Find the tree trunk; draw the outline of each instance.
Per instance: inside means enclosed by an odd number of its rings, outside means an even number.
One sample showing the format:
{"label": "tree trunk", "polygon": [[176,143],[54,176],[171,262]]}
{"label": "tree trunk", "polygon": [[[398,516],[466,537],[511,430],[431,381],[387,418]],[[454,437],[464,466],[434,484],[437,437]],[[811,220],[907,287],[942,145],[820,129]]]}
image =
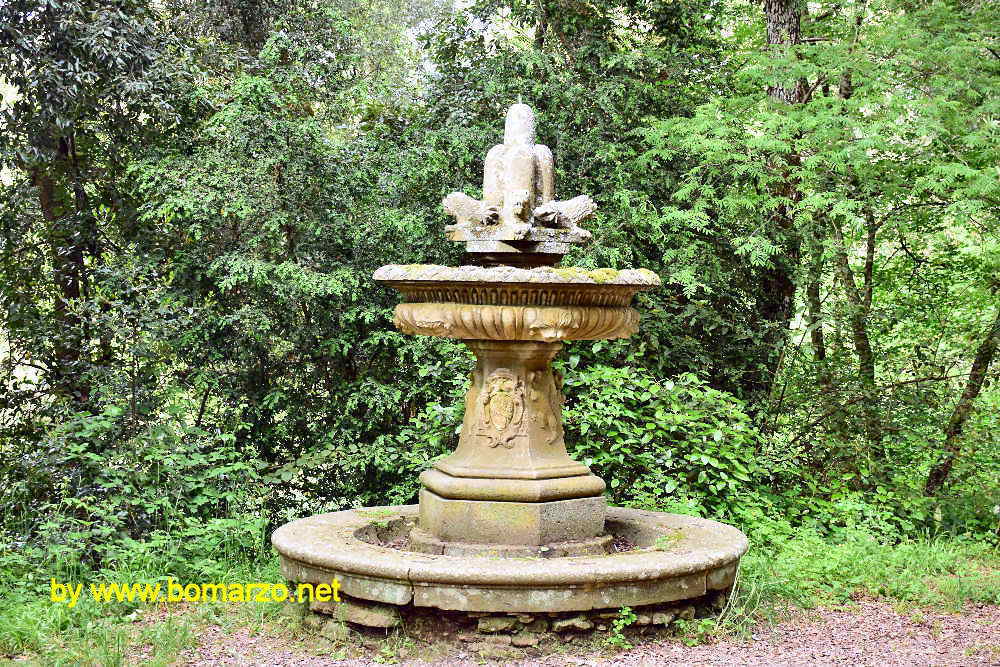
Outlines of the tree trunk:
{"label": "tree trunk", "polygon": [[928,496],[935,496],[944,485],[961,451],[960,441],[964,428],[972,409],[974,402],[980,393],[990,366],[995,356],[1000,339],[1000,308],[998,308],[996,317],[979,346],[964,390],[954,409],[945,431],[944,453],[930,471],[925,486],[924,493]]}
{"label": "tree trunk", "polygon": [[[785,50],[800,43],[800,31],[803,3],[798,0],[764,0],[763,4],[766,23],[767,39],[773,53],[783,49],[774,47],[784,47]],[[776,81],[768,88],[768,94],[773,98],[792,104],[799,104],[804,100],[805,84],[801,79],[791,81]]]}
{"label": "tree trunk", "polygon": [[876,404],[876,380],[874,355],[867,329],[867,320],[870,313],[873,287],[872,281],[875,245],[877,230],[873,220],[869,220],[866,244],[866,260],[864,272],[864,291],[858,289],[849,261],[846,245],[838,223],[832,221],[831,226],[836,246],[836,265],[849,306],[849,321],[855,350],[858,360],[858,378],[866,397],[863,406],[867,438],[872,446],[880,444],[883,437],[883,430]]}
{"label": "tree trunk", "polygon": [[538,15],[534,36],[534,48],[540,51],[544,48],[545,36],[547,28],[547,13],[541,0],[536,0],[536,7]]}
{"label": "tree trunk", "polygon": [[[775,188],[774,195],[785,199],[790,203],[779,206],[773,214],[773,242],[779,249],[779,254],[772,258],[770,267],[761,271],[758,287],[758,309],[769,328],[764,334],[764,344],[771,352],[767,367],[753,371],[742,385],[747,394],[759,393],[769,397],[778,370],[782,349],[787,340],[787,332],[794,313],[795,273],[799,263],[801,242],[794,221],[794,203],[800,199],[792,171],[800,165],[800,155],[791,153],[776,161],[774,168],[782,173],[781,183]],[[764,7],[768,43],[774,52],[787,51],[800,42],[800,28],[802,4],[796,0],[765,0]],[[798,104],[803,101],[805,88],[803,81],[785,82],[778,80],[768,87],[768,96],[789,104]]]}
{"label": "tree trunk", "polygon": [[831,380],[826,363],[827,354],[823,324],[823,319],[821,296],[821,287],[824,267],[822,235],[818,228],[813,230],[808,281],[806,292],[807,302],[807,320],[810,332],[810,338],[813,350],[814,359],[819,367],[819,383],[825,389],[830,389]]}
{"label": "tree trunk", "polygon": [[81,319],[74,309],[82,294],[83,273],[85,248],[83,236],[68,226],[68,218],[73,213],[72,200],[66,188],[60,187],[52,173],[37,167],[32,173],[33,184],[37,187],[40,210],[49,227],[47,233],[52,265],[52,277],[55,288],[54,311],[57,330],[52,338],[53,352],[53,383],[59,390],[80,402],[86,402],[89,398],[89,391],[79,380],[79,363],[82,358],[84,339]]}

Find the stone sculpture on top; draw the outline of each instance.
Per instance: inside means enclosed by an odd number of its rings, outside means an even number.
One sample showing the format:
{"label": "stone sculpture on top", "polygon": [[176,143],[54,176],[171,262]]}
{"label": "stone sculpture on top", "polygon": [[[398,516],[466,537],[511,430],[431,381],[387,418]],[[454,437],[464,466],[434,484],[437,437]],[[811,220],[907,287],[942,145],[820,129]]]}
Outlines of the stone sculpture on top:
{"label": "stone sculpture on top", "polygon": [[460,192],[452,192],[442,201],[445,212],[455,218],[455,224],[446,227],[448,238],[454,241],[466,241],[468,253],[541,254],[558,257],[568,252],[570,243],[580,243],[590,238],[592,234],[578,225],[593,214],[597,207],[589,196],[582,195],[563,201],[555,200],[555,179],[553,155],[546,145],[535,143],[535,119],[532,110],[525,104],[518,103],[511,106],[506,117],[503,144],[495,145],[487,154],[484,167],[482,201]]}

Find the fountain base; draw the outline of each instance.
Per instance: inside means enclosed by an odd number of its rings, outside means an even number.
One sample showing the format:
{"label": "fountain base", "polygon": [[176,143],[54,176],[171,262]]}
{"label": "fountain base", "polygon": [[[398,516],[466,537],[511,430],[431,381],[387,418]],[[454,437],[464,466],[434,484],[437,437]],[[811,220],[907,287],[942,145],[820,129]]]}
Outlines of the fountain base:
{"label": "fountain base", "polygon": [[453,556],[477,556],[493,558],[545,558],[603,554],[611,552],[613,548],[611,535],[601,535],[594,538],[550,543],[539,545],[519,545],[463,542],[457,541],[443,541],[418,527],[412,528],[409,534],[408,551]]}
{"label": "fountain base", "polygon": [[422,534],[412,535],[420,513],[417,505],[350,510],[304,518],[281,526],[271,538],[280,556],[283,575],[292,582],[319,584],[339,580],[341,592],[353,598],[398,605],[476,612],[565,612],[649,605],[699,598],[713,591],[724,591],[732,587],[741,557],[749,547],[745,536],[733,527],[707,519],[609,506],[603,532],[630,542],[636,548],[626,552],[567,556],[552,548],[552,555],[514,557],[486,552],[478,555],[429,554],[397,548],[414,538],[418,549]]}
{"label": "fountain base", "polygon": [[516,547],[544,545],[555,542],[590,540],[599,536],[604,531],[606,502],[603,495],[543,502],[521,502],[453,499],[443,498],[425,488],[420,491],[420,527],[443,542],[463,542],[477,544],[502,544]]}

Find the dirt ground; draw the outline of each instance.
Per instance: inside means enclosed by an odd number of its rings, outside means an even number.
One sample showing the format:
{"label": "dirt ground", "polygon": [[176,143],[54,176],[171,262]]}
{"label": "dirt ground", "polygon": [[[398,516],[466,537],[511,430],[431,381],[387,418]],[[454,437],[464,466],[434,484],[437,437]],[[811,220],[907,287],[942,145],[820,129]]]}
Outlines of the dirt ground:
{"label": "dirt ground", "polygon": [[339,665],[410,664],[479,665],[492,662],[513,665],[849,665],[853,667],[881,665],[991,665],[1000,666],[1000,607],[968,604],[961,613],[922,609],[899,610],[889,600],[863,599],[849,607],[799,612],[787,621],[758,629],[749,640],[728,640],[691,647],[677,640],[647,640],[626,651],[615,653],[608,649],[595,649],[597,642],[580,638],[563,645],[558,653],[545,654],[536,649],[517,649],[498,643],[460,641],[432,644],[410,640],[355,635],[349,647],[319,646],[308,640],[293,642],[279,635],[253,634],[245,630],[228,633],[211,625],[198,635],[198,645],[182,654],[183,665]]}

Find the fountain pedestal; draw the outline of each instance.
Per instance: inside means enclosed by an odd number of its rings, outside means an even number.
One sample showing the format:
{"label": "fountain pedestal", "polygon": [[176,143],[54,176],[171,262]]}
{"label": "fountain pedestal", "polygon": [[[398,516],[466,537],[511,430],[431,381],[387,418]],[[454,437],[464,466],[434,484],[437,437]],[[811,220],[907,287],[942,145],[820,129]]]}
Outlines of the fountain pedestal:
{"label": "fountain pedestal", "polygon": [[466,412],[457,450],[421,475],[420,529],[430,537],[410,541],[422,551],[441,553],[527,554],[526,546],[543,548],[553,543],[570,543],[560,547],[575,554],[604,552],[605,540],[595,539],[603,534],[605,509],[604,482],[568,456],[563,439],[561,379],[554,374],[550,363],[563,344],[542,342],[466,340],[478,361],[466,399]]}

